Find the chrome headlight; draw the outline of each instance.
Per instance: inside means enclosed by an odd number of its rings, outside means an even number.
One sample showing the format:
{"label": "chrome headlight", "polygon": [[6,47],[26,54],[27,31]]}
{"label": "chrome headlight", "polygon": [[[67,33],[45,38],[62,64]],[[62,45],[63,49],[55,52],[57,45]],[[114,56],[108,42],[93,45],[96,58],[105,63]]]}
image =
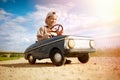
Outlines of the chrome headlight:
{"label": "chrome headlight", "polygon": [[75,44],[74,40],[73,39],[69,39],[68,43],[68,47],[71,49],[74,48]]}
{"label": "chrome headlight", "polygon": [[90,47],[93,48],[94,48],[94,41],[92,40],[90,40]]}

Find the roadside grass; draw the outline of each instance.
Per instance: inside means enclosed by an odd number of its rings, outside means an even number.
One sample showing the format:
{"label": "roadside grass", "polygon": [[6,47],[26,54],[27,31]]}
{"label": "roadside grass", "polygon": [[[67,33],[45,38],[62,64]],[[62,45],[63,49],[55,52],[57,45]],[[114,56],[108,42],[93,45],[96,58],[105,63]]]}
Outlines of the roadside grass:
{"label": "roadside grass", "polygon": [[15,60],[20,58],[23,57],[23,53],[13,52],[0,52],[0,61],[11,60]]}
{"label": "roadside grass", "polygon": [[21,58],[19,57],[0,57],[0,61],[11,60],[15,60]]}

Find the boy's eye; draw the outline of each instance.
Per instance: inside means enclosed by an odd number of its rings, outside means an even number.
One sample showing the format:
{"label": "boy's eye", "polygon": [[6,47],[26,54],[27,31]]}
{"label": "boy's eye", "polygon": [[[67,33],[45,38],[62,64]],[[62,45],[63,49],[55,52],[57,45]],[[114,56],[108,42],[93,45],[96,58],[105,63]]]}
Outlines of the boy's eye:
{"label": "boy's eye", "polygon": [[58,20],[56,19],[50,19],[53,20]]}

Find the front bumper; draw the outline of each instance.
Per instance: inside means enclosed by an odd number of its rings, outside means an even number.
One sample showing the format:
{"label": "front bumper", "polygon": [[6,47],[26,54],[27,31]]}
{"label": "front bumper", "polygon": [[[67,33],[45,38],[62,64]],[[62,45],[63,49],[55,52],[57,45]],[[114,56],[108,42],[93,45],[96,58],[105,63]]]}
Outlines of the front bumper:
{"label": "front bumper", "polygon": [[93,47],[93,49],[66,49],[65,52],[65,56],[70,57],[77,57],[86,53],[94,53],[96,51]]}

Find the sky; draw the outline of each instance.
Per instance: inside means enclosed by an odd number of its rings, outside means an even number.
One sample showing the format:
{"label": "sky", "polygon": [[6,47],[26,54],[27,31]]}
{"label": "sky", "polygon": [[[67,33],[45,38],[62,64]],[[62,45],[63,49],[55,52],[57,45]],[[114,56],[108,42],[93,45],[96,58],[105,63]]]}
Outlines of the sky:
{"label": "sky", "polygon": [[95,41],[95,44],[96,48],[103,48],[120,47],[120,0],[0,0],[0,51],[7,51],[24,52],[27,47],[32,44],[38,39],[36,39],[36,35],[39,28],[45,25],[45,20],[47,13],[51,11],[55,11],[57,13],[58,17],[57,23],[62,24],[64,28],[64,35],[86,36],[92,37]]}

